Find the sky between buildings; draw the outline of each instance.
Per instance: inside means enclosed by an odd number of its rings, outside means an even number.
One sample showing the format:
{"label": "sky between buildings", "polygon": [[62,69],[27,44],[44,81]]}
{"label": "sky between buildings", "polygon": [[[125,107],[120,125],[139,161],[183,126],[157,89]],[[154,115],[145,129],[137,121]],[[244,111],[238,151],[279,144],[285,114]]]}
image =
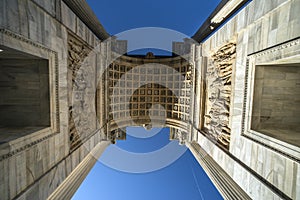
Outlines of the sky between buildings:
{"label": "sky between buildings", "polygon": [[[128,135],[126,141],[118,141],[116,146],[110,146],[96,164],[81,186],[74,196],[72,200],[92,200],[96,199],[115,200],[163,200],[167,199],[178,200],[184,199],[189,200],[213,200],[222,199],[220,195],[193,156],[189,150],[184,147],[169,141],[169,128],[148,130],[147,132],[144,128],[136,128],[131,127],[127,128]],[[88,0],[87,1],[108,33],[112,35],[135,28],[148,27],[157,27],[166,28],[180,32],[190,37],[194,34],[218,4],[221,0],[188,0],[184,1],[160,0],[126,0]],[[158,152],[159,159],[156,159],[155,164],[142,160],[131,161],[126,161],[127,157],[120,153],[121,152],[136,155],[144,154],[146,157],[149,153]],[[161,154],[161,149],[165,149],[170,146],[172,147],[166,154]],[[167,163],[178,152],[178,159],[173,159],[174,162]],[[152,50],[156,54],[162,52],[159,50]],[[145,169],[154,169],[144,173],[142,173]],[[140,166],[144,166],[143,170],[138,171]]]}

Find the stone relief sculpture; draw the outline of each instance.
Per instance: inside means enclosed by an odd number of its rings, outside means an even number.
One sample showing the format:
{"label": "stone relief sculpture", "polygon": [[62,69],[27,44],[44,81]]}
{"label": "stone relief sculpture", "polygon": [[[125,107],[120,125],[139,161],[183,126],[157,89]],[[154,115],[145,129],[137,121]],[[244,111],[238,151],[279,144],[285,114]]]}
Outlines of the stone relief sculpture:
{"label": "stone relief sculpture", "polygon": [[207,78],[207,84],[206,93],[208,101],[206,107],[204,128],[206,132],[220,143],[226,147],[228,147],[230,140],[230,133],[231,131],[229,127],[230,100],[231,92],[232,66],[235,60],[236,52],[236,43],[229,43],[219,49],[216,53],[212,55],[212,63],[208,67],[206,76]]}
{"label": "stone relief sculpture", "polygon": [[179,141],[179,145],[185,145],[187,138],[188,137],[186,132],[184,132],[180,130],[179,129],[176,133],[175,138]]}
{"label": "stone relief sculpture", "polygon": [[86,81],[90,79],[88,71],[91,71],[91,69],[86,69],[89,65],[84,65],[85,69],[82,68],[81,67],[90,50],[87,45],[82,42],[69,34],[68,43],[68,87],[70,88],[68,96],[69,102],[69,134],[70,146],[71,150],[81,144],[81,138],[86,138],[79,134],[77,128],[84,129],[79,131],[81,133],[90,133],[91,131],[89,125],[89,114],[90,110],[87,102],[89,98],[87,94],[92,85]]}

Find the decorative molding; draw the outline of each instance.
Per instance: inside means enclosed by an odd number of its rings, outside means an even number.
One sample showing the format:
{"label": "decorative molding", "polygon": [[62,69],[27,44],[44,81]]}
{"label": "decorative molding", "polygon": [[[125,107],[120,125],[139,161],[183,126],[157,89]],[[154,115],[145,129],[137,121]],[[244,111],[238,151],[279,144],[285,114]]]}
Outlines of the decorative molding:
{"label": "decorative molding", "polygon": [[22,147],[15,150],[11,151],[8,153],[4,155],[0,156],[0,163],[3,160],[7,159],[15,155],[32,147],[33,146],[38,144],[60,133],[58,132],[54,132],[56,133],[49,134],[44,137],[41,138],[33,141],[23,146]]}
{"label": "decorative molding", "polygon": [[[52,50],[47,47],[43,45],[33,41],[19,34],[18,34],[6,29],[0,28],[0,35],[4,35],[9,37],[14,40],[27,44],[33,47],[47,52],[53,56],[54,58],[54,64],[52,67],[54,69],[55,73],[54,79],[55,94],[53,94],[55,97],[54,102],[55,100],[55,127],[51,127],[51,132],[53,133],[48,134],[41,138],[35,140],[21,147],[11,151],[8,153],[0,156],[0,161],[4,160],[13,156],[25,150],[54,136],[58,134],[60,129],[59,100],[59,86],[58,59],[58,54],[56,51]],[[18,49],[16,50],[22,51],[22,49]],[[50,55],[48,59],[51,57]],[[52,122],[53,118],[51,118]]]}
{"label": "decorative molding", "polygon": [[249,82],[248,84],[249,64],[249,58],[247,58],[246,63],[245,73],[245,77],[244,94],[243,102],[242,117],[242,127],[241,125],[242,134],[244,133],[245,129],[245,122],[246,124],[245,120],[246,112],[247,100],[248,90],[248,86]]}
{"label": "decorative molding", "polygon": [[104,40],[108,39],[110,36],[106,31],[102,25],[97,18],[97,17],[92,10],[85,0],[63,0],[63,1],[79,18],[99,39],[103,41]]}
{"label": "decorative molding", "polygon": [[[216,8],[206,20],[192,37],[195,41],[200,42],[198,43],[202,42],[218,29],[221,26],[226,23],[227,20],[238,13],[239,9],[251,2],[253,0],[242,0],[244,1],[239,0],[237,5],[237,0],[221,0],[219,4]],[[228,5],[232,1],[236,3],[230,8],[235,7],[232,9],[227,9]],[[223,12],[223,11],[227,10],[229,12],[227,13]],[[223,13],[221,14],[219,14],[221,12]],[[224,14],[226,15],[222,16]]]}
{"label": "decorative molding", "polygon": [[297,39],[294,39],[290,41],[280,44],[277,45],[260,51],[259,52],[255,52],[251,54],[248,55],[248,58],[255,57],[257,58],[258,57],[264,56],[269,54],[273,54],[274,52],[289,48],[297,45],[300,45],[300,38],[295,38]]}
{"label": "decorative molding", "polygon": [[59,117],[60,119],[59,112],[59,83],[58,62],[58,54],[56,51],[52,50],[47,47],[43,45],[33,41],[19,34],[18,34],[6,29],[0,29],[0,34],[3,34],[17,40],[25,43],[36,48],[38,48],[47,52],[54,55],[54,61],[55,79],[55,92],[56,118],[56,131],[59,131],[60,127],[60,122]]}
{"label": "decorative molding", "polygon": [[0,33],[1,33],[13,38],[22,42],[24,42],[34,47],[36,47],[44,50],[51,53],[56,54],[58,53],[54,51],[43,45],[33,41],[19,34],[18,34],[6,29],[0,28]]}
{"label": "decorative molding", "polygon": [[[295,55],[299,55],[300,51],[300,38],[296,38],[285,42],[269,48],[248,55],[246,62],[245,75],[245,82],[243,102],[242,116],[241,131],[242,136],[267,148],[288,158],[300,164],[300,159],[296,154],[300,155],[298,151],[294,153],[294,151],[288,146],[292,146],[282,141],[277,144],[276,139],[272,138],[272,140],[266,139],[270,136],[263,137],[257,134],[254,134],[254,131],[249,132],[249,124],[250,122],[249,117],[251,116],[246,115],[248,109],[249,113],[251,99],[250,101],[249,97],[251,90],[251,84],[252,86],[251,78],[249,77],[253,69],[257,65],[265,65],[269,63],[274,65],[274,61],[280,64],[284,64],[278,61],[285,60],[289,60],[290,57],[294,57]],[[289,48],[293,48],[298,46],[298,50],[294,52],[289,50]],[[279,57],[277,56],[276,51],[281,53]],[[263,62],[258,59],[263,57]],[[286,144],[287,146],[283,145]]]}
{"label": "decorative molding", "polygon": [[229,15],[240,5],[242,4],[244,0],[231,0],[227,2],[218,12],[211,20],[211,23],[214,24],[218,24],[220,23]]}

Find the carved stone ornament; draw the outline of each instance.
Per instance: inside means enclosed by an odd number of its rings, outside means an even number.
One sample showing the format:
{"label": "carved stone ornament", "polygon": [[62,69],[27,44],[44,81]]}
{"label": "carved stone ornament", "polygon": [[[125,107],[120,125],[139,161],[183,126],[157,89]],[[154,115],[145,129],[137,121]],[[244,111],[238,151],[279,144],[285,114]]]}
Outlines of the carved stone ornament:
{"label": "carved stone ornament", "polygon": [[208,102],[207,100],[204,128],[206,132],[224,146],[227,147],[229,146],[230,138],[229,118],[230,108],[230,101],[232,86],[231,87],[232,75],[232,66],[235,60],[236,54],[236,43],[228,43],[222,47],[215,53],[212,56],[212,61],[209,65],[207,71],[206,78],[207,76],[207,89],[206,93]]}
{"label": "carved stone ornament", "polygon": [[[88,103],[86,101],[87,95],[86,97],[87,89],[92,86],[86,81],[89,79],[87,70],[81,68],[83,64],[84,60],[88,55],[91,49],[83,42],[69,34],[68,43],[68,70],[69,96],[69,132],[70,148],[71,150],[80,145],[82,142],[81,138],[85,138],[79,134],[77,129],[80,127],[81,130],[84,127],[89,127],[86,125],[88,117],[85,120],[79,119],[75,116],[80,116],[80,118],[88,115],[86,106],[87,107]],[[84,130],[89,132],[92,130]],[[83,133],[83,130],[79,131]],[[80,115],[78,114],[80,111]]]}

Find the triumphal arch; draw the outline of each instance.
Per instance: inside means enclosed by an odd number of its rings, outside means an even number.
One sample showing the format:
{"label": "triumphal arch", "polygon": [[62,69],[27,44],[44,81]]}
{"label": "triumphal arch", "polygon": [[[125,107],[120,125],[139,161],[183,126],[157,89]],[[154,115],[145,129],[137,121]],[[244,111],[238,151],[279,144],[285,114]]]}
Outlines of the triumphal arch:
{"label": "triumphal arch", "polygon": [[300,199],[300,19],[298,13],[300,9],[300,0],[223,0],[192,38],[174,42],[171,56],[159,56],[150,52],[142,56],[131,56],[127,54],[127,42],[109,35],[105,30],[84,0],[1,0],[0,5],[0,143],[0,199],[70,199],[107,146],[126,138],[125,127],[130,126],[142,126],[148,129],[157,126],[170,127],[170,139],[187,146],[225,199]]}

